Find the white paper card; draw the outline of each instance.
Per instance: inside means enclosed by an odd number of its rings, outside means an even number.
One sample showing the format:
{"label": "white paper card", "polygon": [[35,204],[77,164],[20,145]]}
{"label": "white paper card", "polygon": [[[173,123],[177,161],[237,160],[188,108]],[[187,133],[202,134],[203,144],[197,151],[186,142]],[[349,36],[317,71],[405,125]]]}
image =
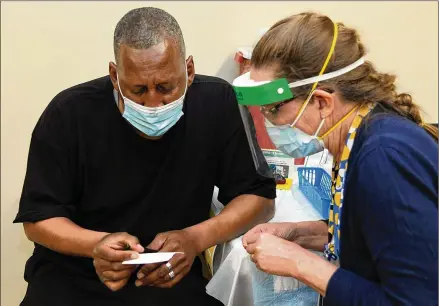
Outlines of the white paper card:
{"label": "white paper card", "polygon": [[170,260],[174,255],[179,253],[182,254],[181,252],[159,252],[157,253],[147,253],[139,254],[139,258],[122,262],[122,264],[148,264],[166,262]]}

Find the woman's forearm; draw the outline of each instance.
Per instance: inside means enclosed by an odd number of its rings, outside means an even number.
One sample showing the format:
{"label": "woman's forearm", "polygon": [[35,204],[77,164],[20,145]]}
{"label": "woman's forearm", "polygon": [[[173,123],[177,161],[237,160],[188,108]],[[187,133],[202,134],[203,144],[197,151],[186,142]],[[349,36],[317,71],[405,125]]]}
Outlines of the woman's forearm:
{"label": "woman's forearm", "polygon": [[289,240],[294,242],[298,244],[304,248],[317,251],[324,251],[324,246],[328,241],[328,228],[327,224],[323,221],[305,221],[303,222],[292,223],[292,226],[294,226],[293,235]]}
{"label": "woman's forearm", "polygon": [[291,276],[311,287],[323,296],[325,296],[329,281],[338,268],[326,260],[317,255],[307,251],[308,253],[305,259],[301,260],[297,266],[297,269]]}

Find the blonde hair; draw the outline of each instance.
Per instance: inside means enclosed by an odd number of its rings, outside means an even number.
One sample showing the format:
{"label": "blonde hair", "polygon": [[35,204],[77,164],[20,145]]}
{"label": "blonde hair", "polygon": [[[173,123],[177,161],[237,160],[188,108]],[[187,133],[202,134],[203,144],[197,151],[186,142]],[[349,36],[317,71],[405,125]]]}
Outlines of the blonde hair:
{"label": "blonde hair", "polygon": [[[278,22],[271,27],[260,40],[255,47],[252,54],[252,66],[258,69],[270,67],[276,70],[277,77],[286,79],[290,82],[311,77],[318,75],[327,56],[334,36],[334,23],[329,17],[315,13],[306,12],[288,17]],[[410,94],[397,92],[395,84],[396,75],[378,72],[370,61],[366,61],[364,64],[353,70],[336,78],[324,81],[319,84],[319,88],[338,91],[345,100],[360,103],[378,103],[400,115],[414,122],[422,127],[438,141],[438,129],[432,125],[424,123],[418,105],[414,103]],[[365,55],[365,48],[356,30],[345,26],[343,23],[338,23],[338,36],[334,52],[326,68],[326,72],[334,71],[345,67],[353,63]],[[300,97],[306,97],[313,84],[294,88],[294,94]]]}

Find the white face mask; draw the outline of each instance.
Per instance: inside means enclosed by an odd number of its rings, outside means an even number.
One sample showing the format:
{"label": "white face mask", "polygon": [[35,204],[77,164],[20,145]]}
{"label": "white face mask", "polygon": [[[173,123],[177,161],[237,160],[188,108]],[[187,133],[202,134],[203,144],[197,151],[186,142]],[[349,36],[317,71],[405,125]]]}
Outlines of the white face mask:
{"label": "white face mask", "polygon": [[117,76],[119,90],[124,102],[124,111],[122,115],[128,122],[143,133],[149,136],[156,137],[161,136],[167,132],[170,128],[174,126],[183,115],[183,106],[184,100],[187,90],[188,75],[186,69],[186,79],[185,90],[182,96],[176,100],[160,107],[146,107],[138,104],[124,96],[121,90],[119,82],[119,77]]}

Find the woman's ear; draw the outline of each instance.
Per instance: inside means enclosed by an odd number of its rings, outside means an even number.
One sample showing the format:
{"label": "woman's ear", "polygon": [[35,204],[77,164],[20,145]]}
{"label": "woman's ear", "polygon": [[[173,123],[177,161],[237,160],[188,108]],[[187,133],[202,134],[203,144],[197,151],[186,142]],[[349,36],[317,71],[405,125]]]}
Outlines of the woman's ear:
{"label": "woman's ear", "polygon": [[334,99],[334,95],[323,90],[319,89],[315,90],[313,95],[314,97],[314,101],[318,102],[321,119],[324,119],[328,117],[333,113],[334,109],[335,102]]}

